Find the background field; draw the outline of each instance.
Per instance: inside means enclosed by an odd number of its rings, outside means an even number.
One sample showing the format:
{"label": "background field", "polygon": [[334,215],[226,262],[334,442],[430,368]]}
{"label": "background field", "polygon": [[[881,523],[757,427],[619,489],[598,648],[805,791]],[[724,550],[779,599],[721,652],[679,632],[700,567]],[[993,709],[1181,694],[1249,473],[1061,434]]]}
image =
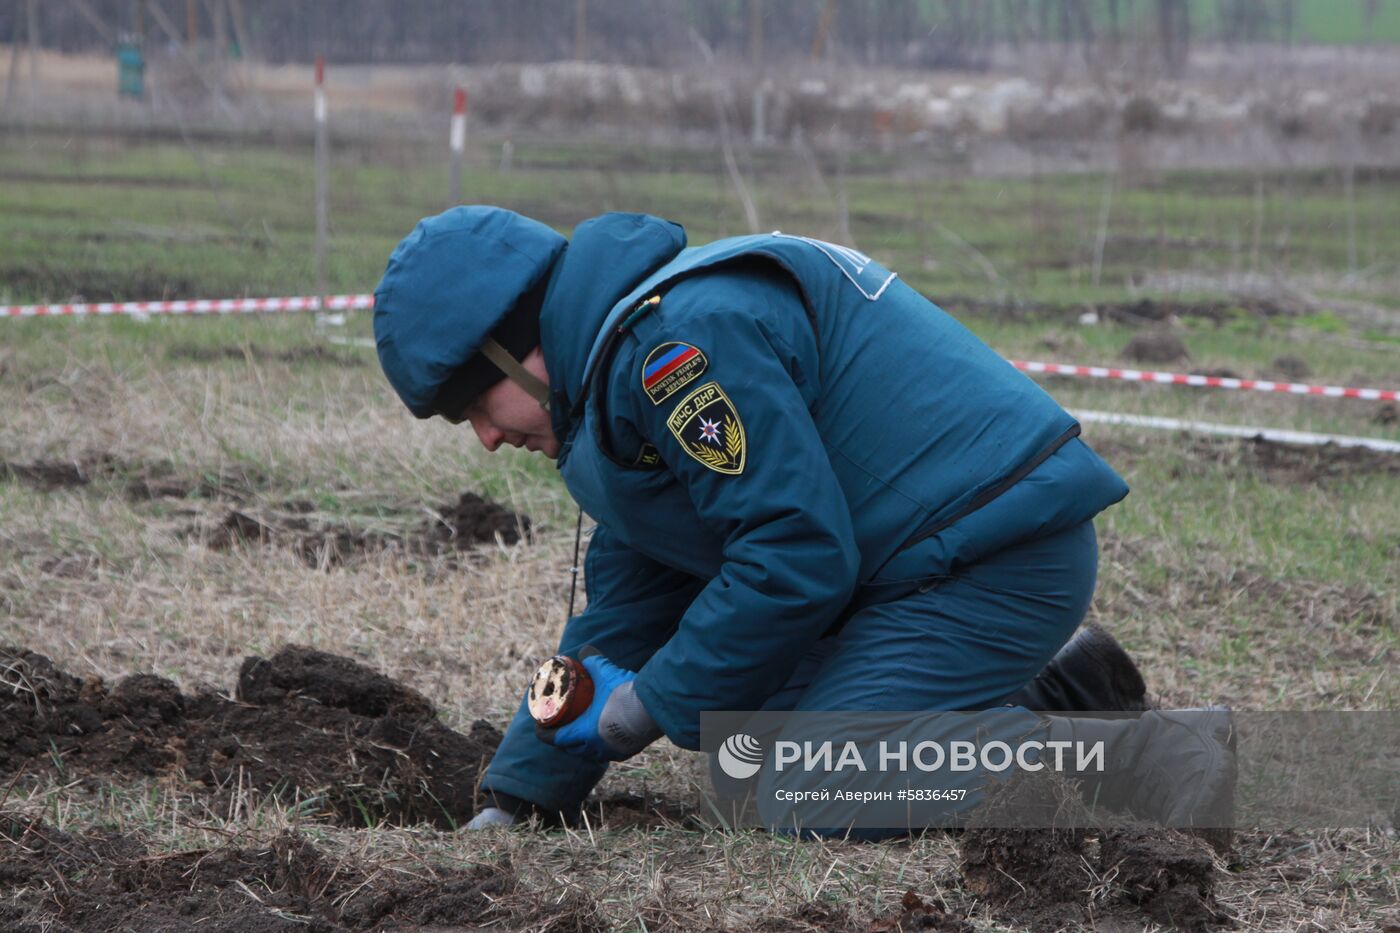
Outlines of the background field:
{"label": "background field", "polygon": [[[382,379],[372,350],[326,339],[369,337],[365,313],[326,333],[305,315],[201,319],[0,321],[0,640],[47,654],[73,673],[115,680],[135,670],[228,690],[241,659],[294,641],[358,659],[425,692],[452,727],[506,722],[525,677],[552,648],[567,606],[574,511],[550,465],[513,450],[488,458],[465,429],[409,418]],[[764,226],[853,242],[896,270],[1008,357],[1114,364],[1133,335],[1163,331],[1181,339],[1190,355],[1161,367],[1400,389],[1400,176],[1391,170],[1044,175],[996,180],[894,173],[883,157],[756,155],[742,165]],[[1088,426],[1086,436],[1127,478],[1134,493],[1098,521],[1104,554],[1093,615],[1127,643],[1164,705],[1222,702],[1249,709],[1396,709],[1400,608],[1400,456]],[[217,811],[177,780],[107,784],[72,778],[57,759],[0,789],[4,802],[74,834],[120,829],[171,853],[238,845],[256,849],[292,825],[337,858],[358,858],[384,877],[427,878],[509,862],[520,887],[501,894],[493,923],[530,928],[818,929],[892,916],[907,889],[966,913],[980,930],[1016,928],[959,884],[956,839],[942,834],[898,845],[821,844],[693,829],[683,818],[701,763],[664,743],[611,772],[599,795],[636,794],[639,819],[547,835],[465,836],[427,828],[343,828],[249,792]],[[37,132],[0,139],[0,302],[306,294],[311,278],[310,152],[294,147],[138,142]],[[564,230],[600,210],[644,210],[684,223],[694,244],[747,230],[741,205],[714,151],[520,142],[504,172],[497,139],[473,139],[464,198],[510,206]],[[1247,929],[1363,930],[1400,922],[1394,832],[1248,834],[1221,864],[1220,903]],[[369,291],[395,241],[445,201],[446,165],[436,150],[389,142],[338,149],[332,177],[332,291]],[[316,526],[407,536],[468,489],[534,519],[527,540],[427,558],[371,548],[310,563],[292,546],[211,548],[210,537],[233,508],[275,525],[294,513]],[[1395,405],[1054,380],[1045,384],[1066,406],[1400,439]],[[132,496],[133,483],[178,479],[179,495]]]}

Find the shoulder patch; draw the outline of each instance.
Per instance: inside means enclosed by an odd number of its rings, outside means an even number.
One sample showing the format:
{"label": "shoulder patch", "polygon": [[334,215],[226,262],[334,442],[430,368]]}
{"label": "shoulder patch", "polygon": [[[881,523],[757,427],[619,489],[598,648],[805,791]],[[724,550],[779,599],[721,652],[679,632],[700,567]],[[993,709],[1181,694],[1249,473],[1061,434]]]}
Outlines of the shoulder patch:
{"label": "shoulder patch", "polygon": [[658,346],[647,355],[642,368],[642,385],[654,405],[658,405],[704,373],[708,367],[708,362],[702,351],[691,345],[679,342],[667,342]]}
{"label": "shoulder patch", "polygon": [[673,411],[667,420],[667,426],[689,455],[716,472],[732,475],[742,474],[745,466],[747,449],[744,429],[736,409],[716,382],[712,381],[692,391]]}

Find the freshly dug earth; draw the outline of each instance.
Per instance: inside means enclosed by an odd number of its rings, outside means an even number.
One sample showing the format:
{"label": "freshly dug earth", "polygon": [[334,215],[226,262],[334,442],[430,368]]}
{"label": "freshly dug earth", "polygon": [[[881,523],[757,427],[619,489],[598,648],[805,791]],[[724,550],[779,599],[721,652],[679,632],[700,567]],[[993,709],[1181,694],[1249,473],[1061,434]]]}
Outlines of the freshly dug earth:
{"label": "freshly dug earth", "polygon": [[1206,929],[1225,918],[1214,902],[1215,869],[1209,848],[1199,839],[1176,832],[1166,832],[1130,827],[1108,832],[1101,841],[1099,863],[1107,870],[1117,869],[1116,882],[1123,901],[1138,905],[1151,919],[1172,929]]}
{"label": "freshly dug earth", "polygon": [[26,462],[0,462],[0,479],[20,482],[45,492],[85,487],[95,482],[118,484],[127,500],[138,501],[196,496],[205,498],[241,501],[252,495],[254,489],[265,482],[265,478],[251,473],[226,473],[193,477],[181,476],[173,465],[164,461],[149,463],[127,460],[108,453],[92,453],[70,460],[49,459]]}
{"label": "freshly dug earth", "polygon": [[[430,509],[431,516],[401,534],[318,521],[309,516],[315,505],[295,498],[259,508],[249,504],[264,499],[260,493],[269,483],[268,478],[254,473],[227,473],[190,476],[181,474],[172,463],[127,460],[108,453],[90,453],[70,460],[0,461],[0,481],[15,481],[45,492],[84,488],[99,483],[115,486],[131,502],[194,497],[234,504],[213,527],[197,524],[185,529],[184,535],[219,551],[243,545],[288,546],[308,567],[319,568],[344,565],[368,553],[396,551],[409,556],[428,557],[464,552],[499,540],[510,546],[531,533],[533,520],[471,492],[462,492],[456,500]],[[385,510],[392,514],[421,513],[421,509],[398,506]]]}
{"label": "freshly dug earth", "polygon": [[592,897],[576,890],[563,899],[525,890],[508,860],[464,869],[417,864],[412,872],[382,872],[346,859],[331,859],[299,832],[283,832],[266,844],[171,852],[151,852],[139,836],[96,832],[74,836],[35,820],[0,812],[0,924],[5,930],[94,932],[116,930],[168,931],[207,930],[228,933],[273,933],[277,931],[425,930],[494,928],[597,932],[607,928]]}
{"label": "freshly dug earth", "polygon": [[[982,825],[965,830],[959,841],[965,887],[987,903],[997,915],[1023,929],[1050,930],[1076,925],[1102,925],[1125,929],[1140,928],[1146,919],[1178,930],[1209,930],[1228,919],[1213,899],[1217,873],[1210,848],[1204,840],[1174,830],[1133,826],[1097,829],[1073,790],[1050,775],[1025,775],[1012,779],[990,796],[975,818]],[[1003,828],[1016,822],[1012,815],[1059,828],[1027,829]]]}
{"label": "freshly dug earth", "polygon": [[[221,933],[339,933],[364,930],[447,931],[487,929],[580,933],[613,929],[593,894],[573,886],[533,890],[507,858],[462,869],[415,861],[410,869],[385,870],[368,862],[327,854],[297,831],[283,831],[268,841],[186,851],[153,851],[139,834],[123,835],[108,831],[66,833],[34,817],[0,810],[0,928],[17,933],[105,933],[112,930],[171,931],[217,931]],[[814,901],[788,913],[761,918],[748,928],[763,933],[808,933],[815,930],[848,933],[892,933],[917,930],[971,933],[975,927],[939,899],[923,897],[908,890],[896,908],[862,919],[858,910],[841,904]],[[691,900],[681,896],[683,911],[672,917],[666,902],[642,912],[648,930],[691,930],[704,914]]]}
{"label": "freshly dug earth", "polygon": [[1225,466],[1278,483],[1292,485],[1315,485],[1365,474],[1400,475],[1400,459],[1393,454],[1356,447],[1344,447],[1333,444],[1305,445],[1278,443],[1259,438],[1243,440],[1212,439],[1195,437],[1189,440],[1190,460],[1176,471],[1178,476],[1190,472],[1203,474],[1208,470]]}
{"label": "freshly dug earth", "polygon": [[[1251,476],[1268,482],[1292,486],[1311,485],[1319,486],[1367,475],[1400,475],[1400,456],[1361,447],[1343,447],[1335,444],[1307,445],[1274,442],[1260,437],[1242,439],[1193,436],[1184,433],[1177,436],[1185,457],[1171,468],[1173,478],[1215,475],[1223,468],[1232,476]],[[1097,452],[1120,469],[1156,455],[1157,448],[1149,444],[1106,435],[1095,435],[1091,444]]]}
{"label": "freshly dug earth", "polygon": [[436,556],[460,552],[497,541],[512,545],[530,532],[532,521],[474,493],[463,492],[456,503],[447,503],[433,510],[434,517],[405,534],[360,530],[337,524],[317,524],[304,516],[267,513],[256,516],[240,509],[231,509],[213,530],[190,529],[187,534],[201,538],[210,549],[225,550],[244,545],[288,546],[307,566],[315,568],[343,565],[364,554],[392,550],[411,556]]}
{"label": "freshly dug earth", "polygon": [[426,822],[445,828],[459,826],[474,814],[477,780],[500,740],[500,731],[480,720],[463,736],[437,721],[433,704],[424,696],[355,662],[303,647],[289,646],[270,659],[248,657],[239,673],[236,702],[210,689],[187,696],[168,680],[149,674],[131,675],[110,688],[98,677],[79,679],[55,667],[48,658],[19,648],[0,647],[0,779],[24,769],[27,774],[50,773],[99,785],[121,777],[171,777],[180,780],[217,812],[227,812],[234,795],[250,791],[297,804],[304,816],[320,816],[348,826]]}
{"label": "freshly dug earth", "polygon": [[1189,353],[1180,338],[1171,333],[1163,331],[1148,331],[1134,335],[1122,349],[1121,355],[1124,359],[1134,362],[1161,364],[1189,360]]}
{"label": "freshly dug earth", "polygon": [[251,363],[270,361],[289,364],[323,363],[348,368],[367,366],[370,361],[367,357],[345,354],[317,345],[278,350],[261,349],[250,346],[222,346],[176,345],[169,348],[166,353],[167,359],[205,363],[229,360]]}

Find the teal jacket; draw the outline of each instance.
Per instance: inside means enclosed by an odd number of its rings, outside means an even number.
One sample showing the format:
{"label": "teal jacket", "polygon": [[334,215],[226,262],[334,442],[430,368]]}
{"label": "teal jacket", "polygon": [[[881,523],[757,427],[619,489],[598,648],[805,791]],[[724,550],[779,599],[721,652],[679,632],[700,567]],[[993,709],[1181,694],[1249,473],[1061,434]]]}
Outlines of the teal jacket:
{"label": "teal jacket", "polygon": [[581,224],[551,274],[540,321],[556,431],[563,444],[558,464],[570,492],[617,546],[634,554],[625,571],[590,586],[610,606],[672,577],[681,598],[634,624],[653,628],[657,650],[640,670],[636,689],[672,741],[695,748],[703,709],[755,709],[781,685],[810,644],[834,629],[855,599],[878,599],[880,590],[943,577],[1001,548],[1078,525],[1127,495],[1125,482],[1078,438],[1079,426],[1058,404],[963,327],[870,258],[845,247],[783,234],[735,238],[688,250],[680,227],[646,215],[609,214]]}

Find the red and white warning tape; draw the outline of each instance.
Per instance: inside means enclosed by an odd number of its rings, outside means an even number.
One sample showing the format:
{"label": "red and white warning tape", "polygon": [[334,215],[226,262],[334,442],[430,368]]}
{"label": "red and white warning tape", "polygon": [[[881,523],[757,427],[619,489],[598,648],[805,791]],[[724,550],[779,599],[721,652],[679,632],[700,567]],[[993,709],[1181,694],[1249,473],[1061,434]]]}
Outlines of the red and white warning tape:
{"label": "red and white warning tape", "polygon": [[1217,388],[1329,397],[1389,401],[1400,401],[1400,390],[1388,390],[1369,388],[1358,388],[1176,373],[1012,360],[1014,367],[1025,372],[1143,382],[1159,384]]}
{"label": "red and white warning tape", "polygon": [[[372,294],[328,296],[324,302],[313,296],[257,298],[25,305],[0,305],[0,318],[102,315],[218,314],[370,309],[374,302]],[[1348,387],[1107,367],[1011,360],[1012,365],[1023,372],[1173,385],[1366,400],[1400,401],[1400,390]]]}
{"label": "red and white warning tape", "polygon": [[215,314],[367,309],[373,307],[373,295],[328,295],[325,300],[312,296],[253,298],[59,304],[0,306],[0,317],[28,317],[106,315]]}

